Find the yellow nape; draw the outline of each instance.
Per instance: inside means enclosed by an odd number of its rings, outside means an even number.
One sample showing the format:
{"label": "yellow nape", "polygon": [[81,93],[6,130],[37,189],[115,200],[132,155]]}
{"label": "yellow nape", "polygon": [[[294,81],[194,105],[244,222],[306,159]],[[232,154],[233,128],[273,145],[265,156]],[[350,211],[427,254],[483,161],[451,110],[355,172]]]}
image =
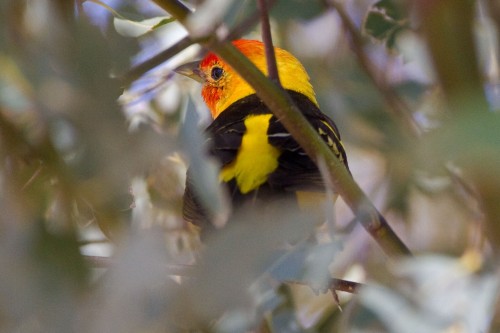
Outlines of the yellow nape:
{"label": "yellow nape", "polygon": [[237,154],[236,159],[222,169],[219,176],[221,182],[228,182],[236,178],[236,183],[241,193],[244,194],[251,192],[267,181],[268,176],[278,167],[278,159],[281,152],[276,148],[269,144],[267,134],[270,119],[272,115],[266,114],[264,115],[251,115],[245,119],[244,123],[246,127],[246,131],[242,139],[242,142]]}
{"label": "yellow nape", "polygon": [[[310,82],[310,78],[302,64],[289,52],[280,48],[275,48],[275,52],[280,82],[285,89],[291,90],[302,94],[309,98],[314,104],[318,105],[313,88]],[[220,97],[215,106],[215,114],[217,116],[233,103],[247,96],[255,93],[255,91],[246,81],[233,70],[229,68],[225,82],[224,92]],[[260,42],[259,44],[239,49],[267,76],[267,64],[263,46]]]}

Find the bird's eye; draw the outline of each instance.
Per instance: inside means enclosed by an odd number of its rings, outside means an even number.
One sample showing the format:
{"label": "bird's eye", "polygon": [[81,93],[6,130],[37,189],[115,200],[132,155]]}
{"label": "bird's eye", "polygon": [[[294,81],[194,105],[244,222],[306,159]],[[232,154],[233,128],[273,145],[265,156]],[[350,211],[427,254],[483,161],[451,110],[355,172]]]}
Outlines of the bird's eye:
{"label": "bird's eye", "polygon": [[220,79],[222,76],[224,71],[223,70],[221,67],[213,67],[211,71],[211,75],[212,79],[216,80],[216,81]]}

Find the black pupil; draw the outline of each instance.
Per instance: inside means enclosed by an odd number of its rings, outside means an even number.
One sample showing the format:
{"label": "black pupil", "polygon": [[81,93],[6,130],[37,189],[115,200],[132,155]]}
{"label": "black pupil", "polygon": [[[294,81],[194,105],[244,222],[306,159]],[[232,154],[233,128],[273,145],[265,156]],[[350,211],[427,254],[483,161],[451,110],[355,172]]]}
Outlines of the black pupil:
{"label": "black pupil", "polygon": [[216,80],[220,79],[223,73],[223,69],[219,67],[213,67],[211,71],[211,77],[215,80]]}

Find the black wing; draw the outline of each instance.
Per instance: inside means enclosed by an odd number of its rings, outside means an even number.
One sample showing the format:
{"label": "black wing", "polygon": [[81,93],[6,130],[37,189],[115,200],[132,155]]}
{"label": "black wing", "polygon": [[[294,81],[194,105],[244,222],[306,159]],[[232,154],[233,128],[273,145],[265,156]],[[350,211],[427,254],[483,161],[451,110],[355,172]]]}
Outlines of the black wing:
{"label": "black wing", "polygon": [[[263,197],[281,197],[299,190],[307,190],[320,191],[324,190],[324,181],[316,165],[293,138],[275,116],[271,116],[267,135],[270,143],[281,151],[278,168],[269,176],[268,181],[256,190],[244,195],[239,192],[234,180],[227,185],[233,204],[237,205],[250,197],[254,200],[256,196]],[[255,95],[251,95],[233,104],[225,111],[219,115],[207,129],[209,137],[207,145],[210,155],[216,157],[222,166],[232,162],[236,157],[246,129],[244,123],[246,116],[253,114],[271,114],[271,112],[263,102]],[[307,119],[340,160],[348,167],[346,155],[341,142],[338,130],[334,122],[320,111],[317,106],[302,94],[289,91],[292,98]],[[196,223],[207,219],[192,189],[188,172],[186,191],[184,198],[184,215],[187,220]]]}
{"label": "black wing", "polygon": [[[324,181],[316,165],[309,157],[278,120],[272,116],[268,134],[269,142],[282,151],[279,161],[279,167],[269,178],[269,182],[276,188],[281,188],[285,191],[305,190],[320,191],[324,191]],[[318,107],[303,95],[295,92],[289,92],[298,107],[309,122],[320,135],[334,153],[344,164],[348,170],[346,153],[341,142],[340,135],[336,126],[333,121],[320,111]]]}

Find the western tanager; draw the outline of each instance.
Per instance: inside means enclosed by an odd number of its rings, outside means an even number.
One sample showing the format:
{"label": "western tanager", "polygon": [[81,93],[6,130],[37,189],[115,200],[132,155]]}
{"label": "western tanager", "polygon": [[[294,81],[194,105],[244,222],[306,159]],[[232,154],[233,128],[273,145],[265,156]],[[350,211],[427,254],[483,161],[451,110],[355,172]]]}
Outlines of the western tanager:
{"label": "western tanager", "polygon": [[[213,121],[207,128],[209,153],[219,160],[221,167],[219,180],[227,187],[233,206],[237,206],[249,201],[266,201],[289,197],[295,199],[299,193],[320,193],[325,191],[324,181],[318,168],[270,110],[259,98],[252,87],[226,63],[214,53],[208,53],[202,60],[189,66],[183,66],[178,72],[202,82],[202,96],[212,115]],[[275,52],[280,82],[304,115],[340,160],[348,167],[346,155],[335,123],[320,111],[308,74],[301,63],[290,53],[280,48],[275,48]],[[186,220],[202,227],[210,220],[202,206],[191,184],[188,171],[183,213]],[[254,40],[237,40],[232,43],[263,72],[267,73],[264,43]]]}

